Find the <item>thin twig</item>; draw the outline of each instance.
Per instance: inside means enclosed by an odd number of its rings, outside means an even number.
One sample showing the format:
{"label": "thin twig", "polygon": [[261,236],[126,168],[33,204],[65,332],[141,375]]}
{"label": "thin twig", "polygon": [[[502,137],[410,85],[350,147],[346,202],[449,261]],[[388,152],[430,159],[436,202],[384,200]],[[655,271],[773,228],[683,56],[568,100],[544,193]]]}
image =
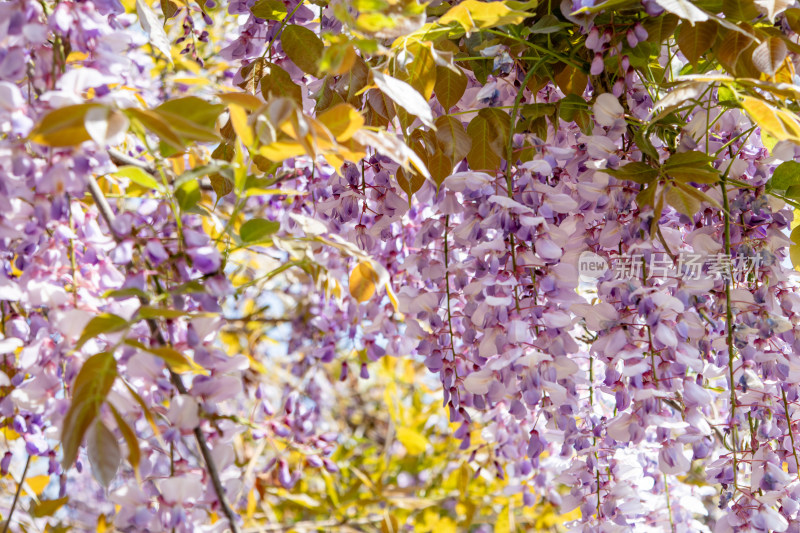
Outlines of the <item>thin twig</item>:
{"label": "thin twig", "polygon": [[144,161],[132,157],[113,149],[109,149],[108,154],[112,162],[118,165],[126,165],[135,166],[140,168],[151,174],[156,174],[156,169],[150,164]]}
{"label": "thin twig", "polygon": [[2,533],[7,533],[10,526],[12,517],[20,495],[22,487],[25,481],[28,469],[30,462],[32,456],[28,455],[23,472],[13,499],[9,514],[4,526]]}
{"label": "thin twig", "polygon": [[[236,519],[236,515],[227,502],[217,467],[209,449],[202,431],[198,425],[193,432],[213,485],[223,513],[228,520],[233,533],[240,533]],[[115,239],[120,240],[115,231],[115,216],[97,183],[93,176],[89,177],[89,190],[101,214]],[[156,337],[157,344],[164,346],[168,345],[155,319],[149,317],[146,321],[151,331]],[[167,366],[170,376],[170,380],[180,394],[184,395],[188,392],[179,375]]]}
{"label": "thin twig", "polygon": [[261,531],[307,530],[319,530],[325,528],[340,528],[346,526],[366,525],[380,522],[384,520],[383,516],[373,516],[349,520],[336,520],[332,519],[317,521],[301,521],[293,523],[281,524],[267,524],[261,525],[256,528],[247,528],[244,533],[255,533]]}

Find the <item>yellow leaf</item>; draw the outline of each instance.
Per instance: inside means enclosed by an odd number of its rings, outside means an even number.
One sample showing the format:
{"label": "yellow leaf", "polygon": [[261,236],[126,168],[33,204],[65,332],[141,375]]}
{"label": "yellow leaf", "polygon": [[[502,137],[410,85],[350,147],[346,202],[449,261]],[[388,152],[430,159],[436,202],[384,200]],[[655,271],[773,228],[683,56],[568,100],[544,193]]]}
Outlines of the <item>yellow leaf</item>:
{"label": "yellow leaf", "polygon": [[249,110],[254,111],[260,109],[265,103],[257,97],[251,94],[242,92],[231,92],[229,93],[218,93],[217,96],[223,103],[230,104],[236,104]]}
{"label": "yellow leaf", "polygon": [[405,427],[399,427],[397,430],[397,438],[399,442],[401,442],[409,454],[416,455],[422,453],[427,449],[428,441],[424,435],[413,429]]}
{"label": "yellow leaf", "polygon": [[757,125],[762,129],[762,133],[766,133],[778,140],[791,140],[794,142],[800,142],[800,126],[791,114],[773,107],[762,100],[758,98],[747,96],[742,96],[742,107]]}
{"label": "yellow leaf", "polygon": [[88,110],[94,107],[99,107],[95,104],[79,104],[56,109],[47,114],[34,129],[31,133],[30,140],[38,144],[55,147],[61,147],[76,146],[91,138],[84,125],[84,119]]}
{"label": "yellow leaf", "polygon": [[353,134],[361,128],[364,124],[364,119],[353,106],[346,104],[338,104],[324,111],[317,118],[330,132],[335,137],[337,141],[345,141],[351,138]]}
{"label": "yellow leaf", "polygon": [[496,519],[494,529],[494,533],[511,533],[512,529],[511,524],[510,508],[506,505],[498,515]]}
{"label": "yellow leaf", "polygon": [[229,103],[228,107],[232,126],[237,135],[244,145],[248,147],[252,146],[255,140],[252,129],[248,123],[247,113],[244,107],[236,103]]}
{"label": "yellow leaf", "polygon": [[358,263],[351,273],[349,280],[349,288],[351,296],[361,303],[368,301],[375,293],[378,280],[378,276],[371,264],[365,261]]}
{"label": "yellow leaf", "polygon": [[257,508],[257,498],[256,493],[254,488],[248,493],[246,511],[246,516],[248,520],[252,518]]}
{"label": "yellow leaf", "polygon": [[446,25],[452,22],[456,22],[463,27],[464,31],[468,33],[474,29],[485,29],[501,25],[512,24],[518,24],[531,15],[530,13],[510,9],[504,2],[485,2],[477,0],[467,0],[452,7],[437,21],[441,25]]}
{"label": "yellow leaf", "polygon": [[305,154],[306,150],[299,142],[290,140],[288,141],[278,141],[259,148],[259,154],[272,161],[277,162],[283,161],[285,159]]}
{"label": "yellow leaf", "polygon": [[26,482],[30,489],[34,491],[37,496],[42,493],[50,481],[50,476],[46,474],[44,475],[36,476],[31,478],[27,478]]}
{"label": "yellow leaf", "polygon": [[792,263],[795,269],[796,270],[800,271],[800,246],[796,245],[789,246],[790,258]]}

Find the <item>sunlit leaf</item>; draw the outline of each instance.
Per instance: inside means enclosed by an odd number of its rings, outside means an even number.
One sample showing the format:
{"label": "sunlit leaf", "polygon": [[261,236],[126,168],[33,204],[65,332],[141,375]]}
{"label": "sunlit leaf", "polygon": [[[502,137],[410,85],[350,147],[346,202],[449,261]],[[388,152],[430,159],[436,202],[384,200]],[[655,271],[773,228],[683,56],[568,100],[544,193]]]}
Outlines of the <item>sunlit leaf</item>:
{"label": "sunlit leaf", "polygon": [[262,69],[262,76],[260,79],[260,88],[263,98],[268,101],[274,98],[279,98],[283,97],[293,99],[298,105],[302,105],[302,90],[285,70],[274,63],[264,62]]}
{"label": "sunlit leaf", "polygon": [[697,64],[700,58],[706,57],[717,36],[718,28],[718,24],[713,20],[709,20],[693,24],[687,21],[682,23],[678,29],[677,42],[680,50],[684,55],[693,65]]}
{"label": "sunlit leaf", "polygon": [[30,140],[38,144],[55,147],[75,146],[91,139],[86,129],[84,119],[88,111],[97,106],[93,104],[81,104],[62,107],[49,112],[36,126],[30,134]]}
{"label": "sunlit leaf", "polygon": [[426,451],[429,443],[425,436],[419,432],[411,428],[405,427],[397,427],[397,439],[406,449],[409,454],[416,455],[420,454]]}
{"label": "sunlit leaf", "polygon": [[637,183],[646,184],[653,182],[657,178],[659,174],[657,170],[643,162],[637,162],[633,161],[626,164],[617,169],[605,169],[605,172],[619,179],[633,181]]}
{"label": "sunlit leaf", "polygon": [[324,111],[317,117],[320,122],[325,125],[338,141],[345,141],[351,138],[354,133],[364,125],[364,119],[355,108],[348,104],[339,104]]}
{"label": "sunlit leaf", "polygon": [[171,47],[171,43],[164,30],[162,22],[157,15],[144,0],[136,0],[136,9],[139,19],[140,24],[149,38],[151,45],[161,53],[172,64]]}
{"label": "sunlit leaf", "polygon": [[237,135],[244,145],[248,147],[252,146],[254,144],[255,138],[251,127],[248,122],[248,117],[245,108],[237,104],[231,104],[228,105],[230,120],[232,125]]}
{"label": "sunlit leaf", "polygon": [[112,173],[116,176],[125,178],[147,189],[161,190],[162,186],[155,178],[140,167],[132,166],[122,166]]}
{"label": "sunlit leaf", "polygon": [[754,0],[755,4],[762,12],[766,13],[768,19],[772,24],[775,20],[775,16],[781,13],[791,6],[795,4],[794,0]]}
{"label": "sunlit leaf", "polygon": [[696,6],[694,2],[690,0],[655,0],[655,2],[665,10],[678,16],[682,19],[689,21],[693,23],[706,21],[709,18],[706,12]]}
{"label": "sunlit leaf", "polygon": [[109,404],[113,415],[128,448],[128,460],[131,466],[134,470],[138,480],[139,474],[138,470],[141,454],[138,439],[134,430],[122,416],[113,404]]}
{"label": "sunlit leaf", "polygon": [[371,263],[363,261],[358,263],[352,271],[349,278],[349,291],[352,297],[361,303],[368,301],[375,294],[376,288],[379,278]]}
{"label": "sunlit leaf", "polygon": [[148,130],[155,135],[162,141],[166,143],[173,148],[179,151],[185,149],[185,143],[168,122],[160,115],[150,110],[145,110],[132,108],[127,110],[128,115],[139,121]]}
{"label": "sunlit leaf", "polygon": [[277,232],[280,228],[280,224],[276,221],[272,221],[260,218],[254,218],[245,222],[241,227],[239,231],[240,237],[243,242],[249,243],[260,242]]}
{"label": "sunlit leaf", "polygon": [[317,75],[319,62],[322,56],[324,45],[314,32],[300,25],[287,25],[284,29],[281,35],[281,44],[288,57],[301,69],[305,72],[313,75]]}
{"label": "sunlit leaf", "polygon": [[418,45],[413,48],[414,59],[406,66],[409,82],[426,100],[430,100],[433,93],[438,72],[432,52],[428,46]]}
{"label": "sunlit leaf", "polygon": [[257,0],[253,6],[250,9],[255,17],[265,20],[271,20],[282,21],[286,16],[288,11],[284,3],[279,0]]}
{"label": "sunlit leaf", "polygon": [[430,106],[423,96],[410,85],[402,81],[382,73],[377,70],[372,70],[373,80],[381,91],[409,113],[417,117],[426,125],[434,128],[434,123],[433,114]]}
{"label": "sunlit leaf", "polygon": [[77,456],[79,448],[88,429],[97,418],[100,408],[112,386],[117,376],[116,361],[112,353],[104,352],[90,357],[82,366],[74,382],[72,389],[72,401],[63,422],[61,438],[63,449],[62,465],[65,469],[71,467]]}
{"label": "sunlit leaf", "polygon": [[767,188],[773,190],[786,191],[793,186],[800,185],[800,162],[792,161],[785,161],[776,167],[771,178],[767,183]]}
{"label": "sunlit leaf", "polygon": [[108,313],[104,313],[91,319],[84,328],[82,333],[76,344],[77,349],[81,348],[87,341],[101,334],[116,332],[120,331],[128,327],[128,322],[120,316]]}
{"label": "sunlit leaf", "polygon": [[65,496],[54,500],[40,500],[32,503],[30,512],[32,516],[38,518],[51,516],[70,500],[68,496]]}
{"label": "sunlit leaf", "polygon": [[513,10],[504,2],[497,1],[487,2],[482,2],[478,0],[465,0],[452,7],[438,20],[438,24],[445,25],[454,22],[458,23],[467,34],[476,29],[485,29],[508,24],[518,24],[533,15],[527,12]]}
{"label": "sunlit leaf", "polygon": [[777,37],[772,37],[765,40],[753,50],[752,59],[755,66],[762,72],[771,76],[775,74],[786,58],[788,53],[787,47],[783,40]]}

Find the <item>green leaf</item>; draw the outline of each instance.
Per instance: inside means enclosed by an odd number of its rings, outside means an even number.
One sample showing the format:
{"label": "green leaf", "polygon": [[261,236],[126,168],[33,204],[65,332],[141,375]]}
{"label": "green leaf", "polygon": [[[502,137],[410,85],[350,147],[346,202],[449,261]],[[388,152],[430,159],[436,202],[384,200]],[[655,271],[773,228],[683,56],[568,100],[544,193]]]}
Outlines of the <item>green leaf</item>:
{"label": "green leaf", "polygon": [[143,306],[138,309],[138,314],[142,319],[157,318],[164,318],[171,319],[183,317],[189,315],[188,311],[183,311],[176,309],[166,309],[148,306]]}
{"label": "green leaf", "polygon": [[93,475],[98,482],[106,488],[108,487],[115,476],[121,461],[121,454],[117,440],[113,433],[98,419],[89,433],[87,445],[87,452]]}
{"label": "green leaf", "polygon": [[141,168],[136,166],[124,166],[119,168],[113,173],[114,175],[126,178],[140,186],[149,189],[161,190],[162,186],[153,176]]}
{"label": "green leaf", "polygon": [[286,54],[300,69],[309,74],[316,75],[318,71],[318,65],[323,53],[324,44],[314,32],[302,26],[296,25],[288,25],[284,29],[281,35],[281,44]]}
{"label": "green leaf", "polygon": [[161,359],[174,371],[179,372],[193,371],[204,374],[208,374],[206,370],[174,348],[170,346],[164,346],[150,347],[131,339],[126,339],[125,344],[132,346],[157,357]]}
{"label": "green leaf", "polygon": [[642,184],[647,184],[655,181],[659,174],[657,170],[642,162],[630,162],[618,169],[604,169],[605,172],[619,179],[633,181]]}
{"label": "green leaf", "polygon": [[128,448],[128,460],[132,467],[136,473],[137,479],[139,476],[138,468],[140,462],[141,452],[138,440],[134,430],[113,405],[113,404],[108,403],[113,415]]}
{"label": "green leaf", "polygon": [[693,24],[689,22],[683,22],[678,29],[677,42],[680,50],[689,61],[696,66],[698,62],[701,58],[706,57],[709,51],[716,39],[718,31],[718,25],[716,21],[712,20]]}
{"label": "green leaf", "polygon": [[419,190],[425,182],[425,178],[417,172],[411,171],[407,171],[401,167],[396,170],[395,178],[401,189],[407,194],[409,201],[409,205],[411,205],[411,201],[413,194]]}
{"label": "green leaf", "polygon": [[209,178],[213,189],[217,196],[216,203],[223,197],[233,192],[234,188],[233,180],[221,173],[210,174]]}
{"label": "green leaf", "polygon": [[190,210],[201,200],[201,195],[198,180],[194,180],[185,182],[175,191],[175,196],[178,202],[180,209],[185,212]]}
{"label": "green leaf", "polygon": [[251,11],[255,17],[265,20],[270,20],[281,21],[287,16],[287,9],[283,2],[279,0],[258,0],[251,9]]}
{"label": "green leaf", "polygon": [[163,116],[177,116],[182,119],[203,127],[213,129],[217,119],[221,113],[225,110],[225,106],[221,104],[213,104],[201,98],[193,96],[170,99],[153,110]]}
{"label": "green leaf", "polygon": [[651,158],[651,160],[658,162],[659,158],[659,155],[656,149],[650,140],[649,133],[645,133],[645,128],[642,127],[637,129],[634,135],[635,144],[641,152]]}
{"label": "green leaf", "polygon": [[448,176],[452,174],[453,168],[454,166],[451,160],[444,154],[439,151],[428,158],[427,167],[434,182],[436,182],[437,186],[440,186]]}
{"label": "green leaf", "polygon": [[647,43],[661,44],[667,39],[671,38],[680,21],[679,17],[670,13],[666,13],[658,17],[647,17],[643,22],[643,27],[648,33]]}
{"label": "green leaf", "polygon": [[679,182],[675,182],[675,186],[701,202],[705,202],[719,209],[723,208],[719,203],[719,202],[701,190],[690,185],[683,183]]}
{"label": "green leaf", "polygon": [[533,34],[548,34],[562,31],[566,28],[571,27],[571,24],[561,21],[553,15],[548,13],[536,21],[536,23],[529,27],[529,32]]}
{"label": "green leaf", "polygon": [[270,221],[262,218],[254,218],[246,221],[240,228],[239,235],[243,242],[247,243],[260,242],[277,232],[280,228],[280,224],[274,221]]}
{"label": "green leaf", "polygon": [[786,190],[785,197],[792,199],[796,201],[800,200],[800,184],[796,185],[792,185]]}
{"label": "green leaf", "polygon": [[719,182],[719,173],[710,164],[715,158],[697,150],[673,154],[664,164],[664,171],[670,176],[679,181],[686,182],[706,183],[710,184]]}
{"label": "green leaf", "polygon": [[76,343],[76,349],[80,349],[87,341],[97,336],[102,334],[121,331],[128,327],[128,322],[123,318],[113,314],[105,313],[91,319],[84,328],[81,336]]}
{"label": "green leaf", "polygon": [[185,148],[185,144],[182,139],[162,116],[150,110],[146,110],[131,108],[126,110],[130,118],[137,120],[148,130],[173,149],[181,151]]}
{"label": "green leaf", "polygon": [[425,100],[430,100],[435,86],[436,80],[439,70],[436,65],[432,51],[426,46],[418,45],[413,47],[412,52],[415,57],[406,67],[407,79],[408,83],[424,96]]}
{"label": "green leaf", "polygon": [[733,21],[742,21],[747,22],[759,16],[760,13],[753,0],[723,0],[722,9],[726,19],[729,19]]}
{"label": "green leaf", "polygon": [[650,185],[645,187],[637,194],[636,198],[636,202],[639,207],[649,206],[653,207],[655,203],[655,193],[658,185]]}
{"label": "green leaf", "polygon": [[292,79],[290,75],[284,69],[279,66],[265,61],[261,69],[262,75],[260,82],[260,88],[263,98],[268,101],[274,98],[290,98],[302,107],[302,89]]}
{"label": "green leaf", "polygon": [[140,289],[133,287],[128,287],[130,288],[111,290],[107,291],[103,294],[103,298],[120,299],[124,299],[134,297],[147,299],[149,296],[148,294]]}
{"label": "green leaf", "polygon": [[674,208],[679,212],[691,218],[700,211],[701,206],[701,202],[691,195],[685,190],[676,186],[674,187],[668,187],[665,194],[665,198],[668,204]]}
{"label": "green leaf", "polygon": [[70,468],[76,459],[79,448],[87,431],[91,425],[98,417],[100,408],[107,396],[117,376],[116,360],[111,352],[103,352],[93,356],[86,360],[79,372],[72,387],[72,401],[63,422],[61,439],[63,447],[62,465],[66,469]]}
{"label": "green leaf", "polygon": [[800,162],[792,161],[786,161],[778,166],[774,171],[772,177],[767,183],[767,190],[787,191],[791,186],[800,185]]}
{"label": "green leaf", "polygon": [[445,155],[454,162],[459,162],[465,158],[469,152],[472,145],[472,141],[470,137],[466,132],[462,122],[454,117],[450,116],[441,116],[435,121],[436,129],[436,139]]}
{"label": "green leaf", "polygon": [[467,134],[471,140],[471,147],[467,155],[467,160],[472,170],[488,170],[493,171],[500,167],[501,157],[492,149],[491,144],[497,141],[498,138],[497,131],[488,119],[478,114],[469,124],[467,128]]}
{"label": "green leaf", "polygon": [[588,81],[588,76],[579,69],[571,65],[565,65],[553,78],[555,82],[565,95],[573,94],[578,96],[582,96],[586,88]]}
{"label": "green leaf", "polygon": [[215,130],[213,124],[211,126],[199,123],[180,115],[163,110],[154,111],[167,123],[168,123],[173,131],[182,138],[184,143],[188,141],[213,142],[221,142],[220,136]]}
{"label": "green leaf", "polygon": [[459,67],[454,67],[459,70],[456,72],[446,67],[436,66],[436,80],[434,88],[434,93],[444,109],[448,110],[458,103],[465,91],[467,86],[467,77]]}

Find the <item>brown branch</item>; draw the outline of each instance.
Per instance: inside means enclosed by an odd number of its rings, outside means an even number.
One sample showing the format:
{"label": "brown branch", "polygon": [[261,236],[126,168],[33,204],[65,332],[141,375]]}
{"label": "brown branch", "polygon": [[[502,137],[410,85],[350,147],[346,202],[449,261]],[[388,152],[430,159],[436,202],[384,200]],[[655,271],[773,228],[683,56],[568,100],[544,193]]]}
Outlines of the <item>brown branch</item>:
{"label": "brown branch", "polygon": [[132,157],[113,149],[109,149],[108,154],[112,162],[118,165],[126,165],[135,166],[140,168],[153,175],[157,173],[156,169],[150,164],[144,161]]}
{"label": "brown branch", "polygon": [[10,510],[3,529],[3,533],[7,533],[9,529],[11,522],[12,517],[14,513],[21,491],[26,478],[31,459],[31,455],[28,455],[22,475],[17,487]]}
{"label": "brown branch", "polygon": [[[206,465],[207,470],[211,478],[213,486],[224,515],[228,519],[231,530],[235,533],[240,532],[236,519],[236,515],[227,501],[217,467],[209,449],[202,431],[198,425],[193,431],[199,449]],[[120,237],[116,233],[114,227],[115,216],[103,193],[93,176],[89,177],[89,190],[101,214],[109,228],[115,240],[119,241]],[[151,331],[155,335],[157,344],[164,346],[168,345],[155,319],[149,317],[146,321]],[[170,380],[180,394],[187,394],[188,391],[181,380],[180,376],[167,366],[170,376]],[[144,306],[148,302],[143,298],[139,298]]]}

